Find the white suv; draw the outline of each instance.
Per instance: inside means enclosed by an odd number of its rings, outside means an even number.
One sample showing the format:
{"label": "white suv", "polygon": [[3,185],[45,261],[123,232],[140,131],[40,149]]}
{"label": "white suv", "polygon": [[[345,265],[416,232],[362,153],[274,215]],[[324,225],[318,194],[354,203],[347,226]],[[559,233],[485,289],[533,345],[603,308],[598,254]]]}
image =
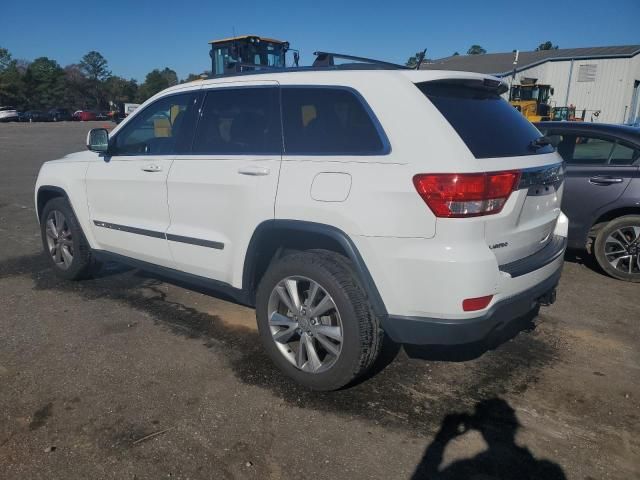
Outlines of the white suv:
{"label": "white suv", "polygon": [[56,272],[66,280],[88,276],[94,260],[113,259],[220,290],[243,304],[255,306],[260,336],[271,358],[286,373],[311,389],[328,390],[346,386],[370,367],[378,355],[383,334],[400,343],[451,345],[481,340],[544,303],[552,303],[562,266],[568,223],[560,208],[563,183],[562,160],[541,134],[500,96],[507,88],[499,79],[471,73],[438,71],[317,69],[231,76],[175,86],[152,97],[110,133],[96,128],[87,135],[88,150],[43,164],[34,191],[44,247]]}

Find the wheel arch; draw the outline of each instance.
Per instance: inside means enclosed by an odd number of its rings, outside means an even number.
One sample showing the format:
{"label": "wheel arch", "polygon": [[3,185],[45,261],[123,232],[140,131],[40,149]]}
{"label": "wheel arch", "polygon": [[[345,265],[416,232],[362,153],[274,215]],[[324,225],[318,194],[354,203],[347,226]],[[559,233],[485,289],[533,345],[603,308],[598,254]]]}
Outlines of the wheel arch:
{"label": "wheel arch", "polygon": [[55,198],[61,197],[66,199],[71,206],[67,192],[62,188],[57,186],[49,185],[43,185],[38,188],[36,199],[36,211],[38,220],[40,220],[41,214],[44,207],[49,201]]}
{"label": "wheel arch", "polygon": [[600,214],[593,223],[588,234],[588,239],[591,239],[595,237],[600,229],[604,227],[607,223],[617,218],[627,215],[640,215],[640,205],[631,205],[629,206],[617,207]]}
{"label": "wheel arch", "polygon": [[346,257],[352,262],[356,274],[365,290],[374,312],[381,319],[387,316],[386,308],[373,279],[363,259],[354,243],[346,233],[332,225],[296,220],[267,220],[256,227],[249,243],[245,257],[242,281],[243,289],[251,300],[255,303],[255,294],[260,280],[266,271],[271,262],[286,255],[288,251],[302,251],[314,249],[324,249],[336,252]]}

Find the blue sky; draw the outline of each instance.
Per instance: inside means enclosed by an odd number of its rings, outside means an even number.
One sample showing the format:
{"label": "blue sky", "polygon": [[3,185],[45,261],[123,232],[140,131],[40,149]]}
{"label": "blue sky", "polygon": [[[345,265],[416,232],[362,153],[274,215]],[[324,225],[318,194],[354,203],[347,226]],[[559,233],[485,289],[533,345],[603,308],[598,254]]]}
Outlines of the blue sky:
{"label": "blue sky", "polygon": [[106,56],[113,74],[140,80],[152,69],[170,67],[182,78],[191,72],[198,73],[210,67],[207,42],[212,39],[248,33],[285,39],[302,52],[302,64],[311,63],[314,50],[327,50],[402,62],[417,51],[427,48],[429,58],[439,58],[457,51],[464,53],[472,43],[480,44],[490,52],[533,49],[543,41],[550,40],[562,47],[577,47],[631,44],[640,44],[640,0],[557,0],[553,2],[509,1],[379,1],[341,0],[259,2],[251,0],[225,2],[180,0],[110,0],[106,2],[67,0],[3,0],[1,10],[0,47],[8,48],[15,58],[33,59],[45,55],[64,65],[77,62],[87,51],[96,50]]}

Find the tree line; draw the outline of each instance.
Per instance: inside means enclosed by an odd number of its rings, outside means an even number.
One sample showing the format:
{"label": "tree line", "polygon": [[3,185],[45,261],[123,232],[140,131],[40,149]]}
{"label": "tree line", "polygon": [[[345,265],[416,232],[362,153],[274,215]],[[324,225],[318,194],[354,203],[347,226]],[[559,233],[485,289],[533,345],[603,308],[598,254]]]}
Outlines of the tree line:
{"label": "tree line", "polygon": [[101,53],[92,50],[82,57],[79,62],[62,67],[53,59],[46,57],[40,57],[30,61],[14,58],[8,50],[0,47],[0,106],[14,106],[20,110],[45,109],[56,107],[64,107],[74,110],[107,110],[112,103],[141,103],[159,91],[182,82],[198,79],[199,75],[191,74],[180,82],[175,71],[169,68],[155,69],[147,74],[144,81],[140,84],[134,79],[128,79],[112,74],[107,61]]}

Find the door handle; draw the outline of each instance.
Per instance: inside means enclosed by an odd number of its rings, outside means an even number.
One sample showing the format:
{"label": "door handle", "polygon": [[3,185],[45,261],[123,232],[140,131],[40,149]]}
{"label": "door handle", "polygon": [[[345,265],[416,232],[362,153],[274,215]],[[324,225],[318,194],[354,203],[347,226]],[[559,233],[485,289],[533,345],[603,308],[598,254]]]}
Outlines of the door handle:
{"label": "door handle", "polygon": [[603,185],[618,184],[624,182],[623,178],[607,176],[594,176],[589,179],[589,183],[596,185]]}
{"label": "door handle", "polygon": [[162,167],[156,164],[148,164],[141,167],[141,170],[145,172],[158,172],[162,171]]}
{"label": "door handle", "polygon": [[242,167],[238,169],[238,173],[243,175],[256,176],[264,176],[269,174],[270,172],[269,168],[263,167],[249,166],[247,167]]}

